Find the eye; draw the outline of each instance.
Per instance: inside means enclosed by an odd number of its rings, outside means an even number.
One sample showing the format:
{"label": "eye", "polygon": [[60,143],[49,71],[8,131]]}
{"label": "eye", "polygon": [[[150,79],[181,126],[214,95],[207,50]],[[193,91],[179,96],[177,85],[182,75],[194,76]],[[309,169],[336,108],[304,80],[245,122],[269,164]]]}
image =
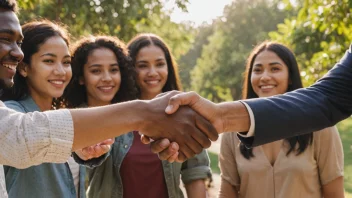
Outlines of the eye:
{"label": "eye", "polygon": [[166,65],[165,63],[161,62],[162,63],[158,63],[157,66],[158,67],[162,67]]}
{"label": "eye", "polygon": [[66,60],[68,61],[64,61],[63,64],[69,66],[71,65],[71,60]]}
{"label": "eye", "polygon": [[146,68],[148,66],[145,64],[141,64],[137,65],[137,68]]}
{"label": "eye", "polygon": [[54,63],[54,60],[50,59],[44,59],[43,62],[48,63]]}
{"label": "eye", "polygon": [[90,71],[92,72],[91,73],[95,74],[99,74],[101,71],[98,69],[94,69]]}
{"label": "eye", "polygon": [[257,72],[261,72],[261,68],[256,67],[254,68],[253,68],[252,72],[259,73]]}
{"label": "eye", "polygon": [[111,72],[115,73],[120,71],[119,67],[115,67],[111,69]]}
{"label": "eye", "polygon": [[276,67],[274,67],[270,70],[275,71],[280,71],[280,68]]}

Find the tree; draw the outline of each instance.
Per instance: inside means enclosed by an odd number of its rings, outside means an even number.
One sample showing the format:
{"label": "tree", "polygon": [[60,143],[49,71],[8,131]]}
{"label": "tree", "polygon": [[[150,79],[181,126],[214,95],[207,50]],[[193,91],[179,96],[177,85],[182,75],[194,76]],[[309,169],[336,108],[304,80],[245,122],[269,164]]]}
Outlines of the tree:
{"label": "tree", "polygon": [[301,67],[303,79],[305,85],[310,85],[325,74],[342,56],[352,40],[352,33],[351,0],[348,4],[348,0],[334,1],[308,0],[301,0],[299,6],[298,16],[286,19],[284,23],[279,25],[277,31],[270,33],[271,38],[285,43],[293,49],[297,57],[298,62]]}
{"label": "tree", "polygon": [[203,47],[202,55],[197,61],[195,68],[191,71],[191,81],[192,89],[198,92],[203,96],[214,101],[218,101],[238,99],[241,97],[242,78],[242,74],[245,68],[246,59],[253,47],[260,42],[269,38],[268,32],[275,30],[278,23],[281,23],[287,14],[284,10],[278,8],[278,2],[270,0],[238,0],[229,5],[224,8],[224,15],[216,21],[214,33],[209,38],[209,44]]}
{"label": "tree", "polygon": [[[21,21],[24,22],[40,17],[49,18],[47,19],[59,21],[69,26],[71,34],[76,38],[82,35],[99,33],[117,36],[123,40],[127,41],[137,33],[137,27],[139,24],[148,25],[152,22],[149,18],[153,13],[157,15],[162,13],[163,2],[160,0],[82,0],[72,0],[68,1],[60,0],[23,0],[18,2],[22,10],[19,16]],[[177,5],[185,10],[188,0],[176,0]]]}

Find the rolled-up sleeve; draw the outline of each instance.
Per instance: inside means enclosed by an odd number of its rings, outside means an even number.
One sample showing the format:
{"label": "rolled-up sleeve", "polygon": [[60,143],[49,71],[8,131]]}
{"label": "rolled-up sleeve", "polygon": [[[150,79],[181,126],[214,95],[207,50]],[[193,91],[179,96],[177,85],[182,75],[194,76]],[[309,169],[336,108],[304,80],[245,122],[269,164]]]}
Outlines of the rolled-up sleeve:
{"label": "rolled-up sleeve", "polygon": [[208,154],[206,150],[203,150],[203,151],[194,157],[189,159],[182,164],[181,173],[181,178],[184,184],[190,183],[191,182],[195,180],[204,179],[210,178],[211,176],[210,162]]}
{"label": "rolled-up sleeve", "polygon": [[2,147],[0,154],[0,164],[8,165],[18,168],[25,168],[47,162],[56,163],[62,163],[66,161],[71,154],[74,134],[72,117],[69,111],[64,109],[54,111],[25,113],[20,113],[5,107],[0,107],[0,143]]}

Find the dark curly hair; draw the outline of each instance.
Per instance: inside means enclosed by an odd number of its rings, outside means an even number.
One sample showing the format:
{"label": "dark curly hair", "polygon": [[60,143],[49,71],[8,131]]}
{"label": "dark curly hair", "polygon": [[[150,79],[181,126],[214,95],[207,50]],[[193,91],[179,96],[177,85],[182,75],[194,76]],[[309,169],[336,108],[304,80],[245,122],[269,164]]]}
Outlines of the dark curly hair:
{"label": "dark curly hair", "polygon": [[[254,91],[250,80],[252,72],[254,62],[257,56],[264,51],[270,51],[274,53],[287,65],[289,72],[289,78],[291,82],[286,91],[289,92],[303,87],[300,75],[299,68],[295,56],[291,50],[287,47],[282,44],[276,42],[268,41],[264,41],[264,42],[256,46],[252,51],[248,59],[244,76],[244,82],[242,92],[243,99],[258,98],[258,95]],[[310,133],[285,139],[289,144],[291,146],[286,154],[289,155],[293,150],[298,155],[304,152],[307,147],[312,143],[313,137],[313,133]],[[247,160],[254,156],[251,148],[246,148],[244,144],[240,142],[240,152]],[[298,148],[296,149],[294,148],[298,142]]]}
{"label": "dark curly hair", "polygon": [[[127,45],[132,61],[133,66],[135,66],[136,57],[141,49],[145,47],[153,45],[158,47],[164,52],[167,65],[168,69],[168,76],[167,81],[162,90],[162,92],[165,92],[175,90],[182,90],[182,87],[178,71],[178,67],[171,53],[169,48],[165,42],[158,36],[154,34],[148,33],[144,33],[136,36],[132,39],[131,39]],[[140,90],[138,90],[138,95],[140,98]]]}
{"label": "dark curly hair", "polygon": [[17,1],[15,0],[0,0],[0,9],[9,10],[15,12],[16,14],[18,10]]}
{"label": "dark curly hair", "polygon": [[[19,65],[20,68],[25,64],[31,68],[31,59],[33,55],[38,52],[40,47],[49,39],[57,36],[62,38],[69,48],[70,44],[70,36],[65,26],[61,24],[55,23],[48,20],[37,20],[27,23],[22,26],[22,30],[24,37],[23,42],[21,48],[24,54],[24,58]],[[14,86],[11,88],[5,89],[2,98],[4,101],[9,100],[14,100],[18,101],[23,99],[30,95],[29,90],[27,83],[26,78],[21,75],[18,68],[14,77]],[[58,108],[62,107],[63,102],[61,98],[54,98],[52,106],[54,108]]]}
{"label": "dark curly hair", "polygon": [[129,57],[127,49],[125,44],[116,37],[108,36],[89,36],[83,38],[76,42],[73,48],[72,53],[72,59],[71,63],[73,76],[71,80],[65,91],[64,95],[66,106],[70,108],[74,108],[79,106],[87,102],[87,96],[86,89],[85,85],[81,85],[79,82],[79,78],[83,77],[84,70],[84,65],[87,63],[88,57],[95,49],[105,48],[111,50],[116,56],[121,73],[121,85],[119,90],[114,97],[111,103],[121,102],[136,99],[137,90],[135,84],[134,75],[135,77],[135,72],[134,68],[131,63],[131,58]]}

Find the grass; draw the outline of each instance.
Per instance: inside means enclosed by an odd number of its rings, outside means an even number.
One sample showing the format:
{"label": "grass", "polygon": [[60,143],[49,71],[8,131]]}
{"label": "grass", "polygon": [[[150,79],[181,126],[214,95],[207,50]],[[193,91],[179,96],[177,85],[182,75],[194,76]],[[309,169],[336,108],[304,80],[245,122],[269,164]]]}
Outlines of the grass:
{"label": "grass", "polygon": [[[339,130],[343,145],[344,153],[344,179],[345,197],[348,198],[352,198],[352,119],[351,117],[339,123],[337,126]],[[213,172],[219,174],[220,170],[218,166],[218,155],[214,153],[210,152],[208,152],[211,163],[211,168]]]}

